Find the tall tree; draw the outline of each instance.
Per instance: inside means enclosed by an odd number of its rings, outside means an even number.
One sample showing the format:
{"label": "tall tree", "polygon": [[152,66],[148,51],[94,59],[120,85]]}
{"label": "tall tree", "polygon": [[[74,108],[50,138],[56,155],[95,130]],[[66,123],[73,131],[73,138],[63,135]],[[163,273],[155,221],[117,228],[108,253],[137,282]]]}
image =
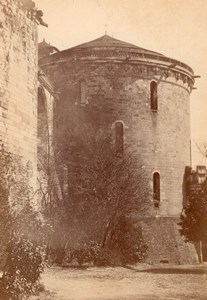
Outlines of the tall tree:
{"label": "tall tree", "polygon": [[179,224],[181,227],[180,231],[181,235],[185,237],[186,242],[196,243],[200,245],[199,254],[201,263],[203,259],[202,250],[202,243],[207,243],[207,180],[201,186],[190,193],[187,205],[185,206],[181,215],[181,220]]}
{"label": "tall tree", "polygon": [[136,212],[136,216],[141,216],[148,204],[148,185],[145,173],[138,156],[134,153],[130,147],[126,147],[122,155],[114,147],[111,134],[108,130],[95,129],[91,126],[82,124],[74,126],[59,136],[59,143],[60,149],[57,161],[59,168],[58,174],[60,175],[64,197],[64,206],[66,213],[66,217],[70,226],[70,236],[72,241],[80,239],[86,240],[89,239],[95,240],[99,239],[103,248],[110,243],[112,232],[114,232],[120,221],[127,216],[131,215]]}

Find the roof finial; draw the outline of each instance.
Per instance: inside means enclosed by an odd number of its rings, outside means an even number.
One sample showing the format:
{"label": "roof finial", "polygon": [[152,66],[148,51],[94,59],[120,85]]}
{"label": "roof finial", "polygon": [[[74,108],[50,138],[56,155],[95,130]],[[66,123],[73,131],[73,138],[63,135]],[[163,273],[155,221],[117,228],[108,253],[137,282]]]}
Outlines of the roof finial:
{"label": "roof finial", "polygon": [[105,35],[107,35],[108,24],[105,24]]}

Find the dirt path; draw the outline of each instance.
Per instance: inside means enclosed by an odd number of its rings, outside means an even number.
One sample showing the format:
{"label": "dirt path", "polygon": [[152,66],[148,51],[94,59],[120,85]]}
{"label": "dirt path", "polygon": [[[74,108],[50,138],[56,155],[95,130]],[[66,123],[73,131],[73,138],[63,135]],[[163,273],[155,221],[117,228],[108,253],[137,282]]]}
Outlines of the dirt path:
{"label": "dirt path", "polygon": [[171,271],[166,269],[162,270],[142,272],[139,270],[133,270],[122,268],[91,268],[86,270],[66,269],[59,269],[56,268],[47,270],[43,277],[43,281],[46,289],[50,291],[50,293],[44,292],[39,297],[31,298],[34,300],[91,300],[142,300],[207,300],[207,272],[192,272],[181,272],[178,270]]}

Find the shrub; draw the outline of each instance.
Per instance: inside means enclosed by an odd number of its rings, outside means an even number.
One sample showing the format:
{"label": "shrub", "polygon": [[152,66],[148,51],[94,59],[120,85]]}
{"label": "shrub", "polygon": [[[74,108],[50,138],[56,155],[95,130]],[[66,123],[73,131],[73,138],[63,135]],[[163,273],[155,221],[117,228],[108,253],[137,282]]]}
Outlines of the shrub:
{"label": "shrub", "polygon": [[123,265],[128,264],[132,264],[137,263],[141,261],[145,258],[147,252],[147,248],[146,244],[145,244],[142,236],[141,229],[137,224],[137,223],[134,224],[131,218],[123,216],[119,221],[114,229],[111,234],[111,238],[110,242],[109,247],[115,251],[119,257],[120,261]]}
{"label": "shrub", "polygon": [[6,151],[3,145],[0,145],[0,237],[0,251],[1,267],[3,270],[3,276],[1,280],[0,291],[0,299],[5,300],[10,299],[14,300],[19,299],[27,299],[29,295],[37,289],[40,275],[44,268],[44,255],[46,242],[46,238],[51,230],[48,224],[44,223],[42,217],[39,213],[34,211],[33,207],[30,204],[32,192],[28,180],[28,174],[20,156],[14,155]]}
{"label": "shrub", "polygon": [[21,212],[16,215],[11,215],[12,224],[5,253],[6,261],[3,271],[3,276],[1,282],[1,287],[0,294],[4,300],[22,300],[26,299],[38,289],[40,274],[43,272],[45,264],[45,257],[46,243],[45,236],[49,233],[49,228],[48,224],[42,224],[42,221],[38,217],[38,213],[33,211],[32,207],[28,203]]}
{"label": "shrub", "polygon": [[76,260],[80,266],[84,264],[92,264],[99,267],[102,266],[111,266],[120,265],[133,264],[137,263],[141,261],[146,257],[147,251],[147,247],[143,239],[141,229],[137,222],[133,222],[132,218],[126,216],[122,216],[113,228],[108,235],[108,239],[104,245],[102,242],[92,240],[75,246],[72,248],[67,248],[66,253],[65,262],[71,262],[72,260]]}
{"label": "shrub", "polygon": [[26,299],[33,293],[37,291],[38,287],[40,274],[44,271],[44,267],[45,249],[42,247],[26,239],[22,236],[18,237],[13,237],[8,244],[6,252],[7,256],[7,259],[1,285],[1,292],[5,299],[20,300]]}
{"label": "shrub", "polygon": [[93,260],[94,266],[100,267],[113,266],[115,265],[115,253],[106,247],[104,248],[99,247],[96,249],[96,253],[94,253]]}
{"label": "shrub", "polygon": [[77,244],[71,248],[67,248],[65,252],[66,252],[66,256],[65,258],[67,262],[71,262],[72,260],[76,260],[80,267],[81,266],[84,264],[89,264],[93,262],[92,252],[91,251],[90,247],[90,243],[84,243],[81,245]]}
{"label": "shrub", "polygon": [[113,251],[107,248],[102,248],[100,242],[92,241],[88,241],[90,242],[85,243],[82,245],[77,245],[73,248],[69,249],[67,249],[67,255],[66,260],[69,262],[73,261],[71,260],[76,260],[81,267],[84,264],[92,264],[99,267],[104,266],[113,266],[114,264],[114,259],[115,253],[114,255]]}

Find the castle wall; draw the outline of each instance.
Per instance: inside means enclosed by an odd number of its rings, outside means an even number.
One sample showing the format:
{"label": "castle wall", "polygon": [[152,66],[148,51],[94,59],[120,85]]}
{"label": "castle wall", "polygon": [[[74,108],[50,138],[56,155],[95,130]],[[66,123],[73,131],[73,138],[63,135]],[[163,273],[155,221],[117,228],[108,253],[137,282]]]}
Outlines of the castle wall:
{"label": "castle wall", "polygon": [[[72,57],[59,61],[52,60],[52,63],[43,63],[42,66],[47,74],[52,80],[57,89],[62,95],[61,102],[62,114],[61,116],[62,124],[67,124],[72,116],[77,118],[77,123],[82,117],[87,115],[87,119],[95,123],[100,126],[105,126],[113,129],[113,123],[118,120],[124,121],[124,140],[126,145],[132,145],[137,153],[141,158],[143,167],[146,171],[149,179],[148,183],[152,195],[152,178],[153,172],[159,171],[161,180],[161,201],[159,212],[155,209],[152,210],[155,216],[158,212],[160,216],[179,216],[182,209],[183,193],[183,178],[186,165],[190,165],[190,126],[189,103],[189,92],[188,83],[180,79],[172,73],[162,79],[158,85],[158,112],[152,111],[150,107],[150,82],[154,79],[158,80],[162,75],[162,69],[155,75],[151,67],[146,69],[143,74],[143,68],[133,63],[127,63],[111,61],[91,61]],[[81,80],[85,80],[86,84],[86,104],[80,104],[80,84]],[[151,194],[152,208],[153,206],[152,196]]]}
{"label": "castle wall", "polygon": [[6,148],[11,152],[22,156],[30,169],[31,180],[35,182],[36,178],[37,150],[36,144],[37,114],[37,90],[38,80],[37,76],[38,72],[37,59],[37,24],[32,18],[32,13],[29,9],[25,0],[23,5],[20,1],[1,0],[0,5],[0,137]]}

